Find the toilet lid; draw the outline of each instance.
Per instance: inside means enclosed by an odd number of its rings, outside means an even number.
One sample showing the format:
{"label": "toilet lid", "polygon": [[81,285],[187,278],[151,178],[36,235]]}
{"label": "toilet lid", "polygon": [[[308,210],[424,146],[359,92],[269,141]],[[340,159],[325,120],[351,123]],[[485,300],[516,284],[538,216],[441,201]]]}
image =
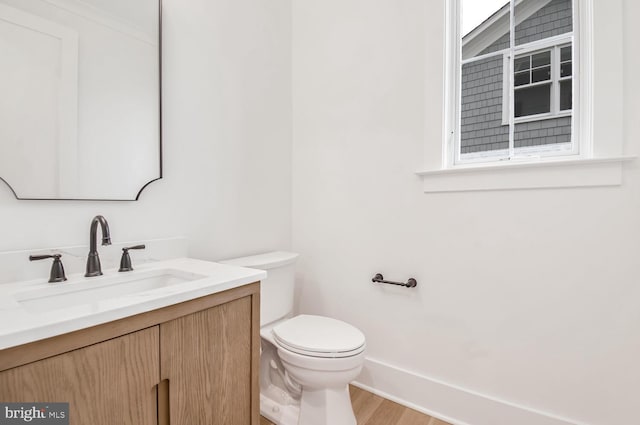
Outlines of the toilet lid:
{"label": "toilet lid", "polygon": [[353,326],[342,321],[322,316],[306,315],[299,315],[278,325],[273,328],[273,334],[277,342],[286,348],[301,354],[317,355],[324,358],[323,354],[332,354],[332,357],[341,357],[337,354],[341,353],[345,356],[357,354],[353,351],[361,351],[365,343],[365,337],[363,333]]}

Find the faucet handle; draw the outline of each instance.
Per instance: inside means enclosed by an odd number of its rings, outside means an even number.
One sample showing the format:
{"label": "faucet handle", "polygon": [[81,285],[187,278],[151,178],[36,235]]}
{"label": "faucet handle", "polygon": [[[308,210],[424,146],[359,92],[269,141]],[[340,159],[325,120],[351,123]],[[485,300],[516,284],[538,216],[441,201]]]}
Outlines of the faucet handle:
{"label": "faucet handle", "polygon": [[52,264],[50,274],[49,283],[54,283],[63,282],[67,280],[65,274],[64,267],[61,260],[62,254],[54,254],[52,255],[40,255],[38,256],[30,255],[29,258],[30,261],[36,261],[46,259],[53,258],[54,260]]}
{"label": "faucet handle", "polygon": [[120,265],[119,272],[123,272],[132,271],[133,269],[130,256],[129,254],[129,250],[136,250],[145,249],[146,247],[143,243],[142,245],[138,245],[127,247],[122,248],[123,253],[121,259]]}
{"label": "faucet handle", "polygon": [[129,247],[125,247],[121,249],[124,251],[133,250],[141,250],[146,248],[146,245],[142,244],[141,245],[137,245]]}

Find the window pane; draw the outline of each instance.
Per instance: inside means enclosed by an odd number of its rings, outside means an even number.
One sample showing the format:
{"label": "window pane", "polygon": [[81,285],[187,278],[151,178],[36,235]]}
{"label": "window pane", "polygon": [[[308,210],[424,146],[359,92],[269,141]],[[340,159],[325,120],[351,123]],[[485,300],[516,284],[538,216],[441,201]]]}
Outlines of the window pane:
{"label": "window pane", "polygon": [[[536,0],[522,0],[517,2],[515,22],[520,22],[515,29],[515,39],[516,45],[520,45],[568,33],[573,31],[572,4],[572,0],[556,0],[543,2]],[[536,12],[531,14],[532,9]]]}
{"label": "window pane", "polygon": [[515,72],[526,70],[530,69],[530,56],[524,56],[526,57],[516,58],[514,61],[514,68]]}
{"label": "window pane", "polygon": [[530,72],[528,71],[523,71],[525,72],[516,73],[515,76],[515,80],[514,82],[515,86],[519,86],[529,84],[530,82]]}
{"label": "window pane", "polygon": [[551,104],[550,99],[551,85],[548,84],[515,90],[514,103],[515,117],[520,117],[545,113],[549,113]]}
{"label": "window pane", "polygon": [[493,16],[506,16],[508,21],[510,7],[510,3],[506,0],[461,0],[461,14],[460,18],[462,45],[462,57],[464,60],[490,53],[510,48],[510,32],[507,25],[504,33],[497,39],[493,38],[490,43],[473,43],[467,44],[466,41],[473,39],[480,35],[481,37],[485,28],[481,25]]}
{"label": "window pane", "polygon": [[[548,1],[528,0],[494,0],[461,0],[462,46],[461,85],[458,89],[461,108],[458,116],[459,124],[457,137],[458,153],[463,160],[476,160],[487,156],[487,161],[509,156],[509,131],[510,125],[506,124],[510,109],[516,118],[532,117],[521,122],[512,124],[513,134],[512,147],[517,148],[516,155],[528,155],[538,153],[538,149],[526,149],[532,146],[562,144],[558,149],[562,149],[571,142],[572,118],[572,48],[569,44],[569,36],[573,31],[573,0],[554,0]],[[562,35],[562,45],[558,46],[557,42],[544,43],[544,51],[534,48],[514,48],[524,44],[539,41]],[[515,45],[510,46],[509,5],[516,5]],[[510,53],[515,53],[511,60],[511,76],[504,55],[511,46]],[[564,116],[556,116],[561,110]]]}
{"label": "window pane", "polygon": [[502,55],[465,64],[462,67],[460,149],[461,154],[475,154],[509,148],[509,126],[502,125],[503,71],[503,60]]}
{"label": "window pane", "polygon": [[572,80],[565,80],[560,83],[560,110],[572,110]]}
{"label": "window pane", "polygon": [[570,117],[564,117],[516,124],[514,130],[514,147],[519,148],[535,146],[571,143],[571,125],[572,118]]}
{"label": "window pane", "polygon": [[535,69],[532,72],[532,81],[533,83],[537,82],[546,81],[551,79],[551,67],[549,66],[547,67]]}
{"label": "window pane", "polygon": [[532,67],[539,67],[543,66],[548,65],[551,63],[551,53],[548,51],[542,53],[536,54],[532,56]]}

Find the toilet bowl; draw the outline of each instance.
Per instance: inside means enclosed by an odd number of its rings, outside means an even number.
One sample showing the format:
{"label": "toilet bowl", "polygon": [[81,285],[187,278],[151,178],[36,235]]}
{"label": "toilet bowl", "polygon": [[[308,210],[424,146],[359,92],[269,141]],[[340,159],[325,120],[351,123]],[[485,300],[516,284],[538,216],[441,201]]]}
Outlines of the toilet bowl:
{"label": "toilet bowl", "polygon": [[224,263],[267,270],[269,276],[261,283],[261,314],[260,409],[263,416],[278,425],[356,425],[348,388],[349,383],[358,376],[363,366],[366,342],[363,333],[348,323],[328,317],[312,315],[291,316],[293,304],[293,267],[297,254],[282,252],[277,252],[225,261]]}
{"label": "toilet bowl", "polygon": [[358,376],[363,366],[365,343],[364,335],[354,327],[344,322],[321,316],[299,315],[275,326],[272,331],[280,359],[292,381],[300,385],[302,389],[298,425],[356,425],[348,389],[348,384]]}

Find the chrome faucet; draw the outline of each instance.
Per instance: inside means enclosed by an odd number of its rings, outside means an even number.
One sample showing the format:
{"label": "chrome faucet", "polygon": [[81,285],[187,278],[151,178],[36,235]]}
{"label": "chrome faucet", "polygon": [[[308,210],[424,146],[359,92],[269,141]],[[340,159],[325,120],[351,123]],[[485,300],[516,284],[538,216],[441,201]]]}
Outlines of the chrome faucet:
{"label": "chrome faucet", "polygon": [[97,230],[98,224],[100,224],[102,233],[102,246],[111,245],[110,233],[108,224],[106,220],[103,216],[99,215],[94,217],[91,223],[90,232],[90,249],[87,260],[85,277],[93,277],[102,275],[100,260],[97,250]]}

